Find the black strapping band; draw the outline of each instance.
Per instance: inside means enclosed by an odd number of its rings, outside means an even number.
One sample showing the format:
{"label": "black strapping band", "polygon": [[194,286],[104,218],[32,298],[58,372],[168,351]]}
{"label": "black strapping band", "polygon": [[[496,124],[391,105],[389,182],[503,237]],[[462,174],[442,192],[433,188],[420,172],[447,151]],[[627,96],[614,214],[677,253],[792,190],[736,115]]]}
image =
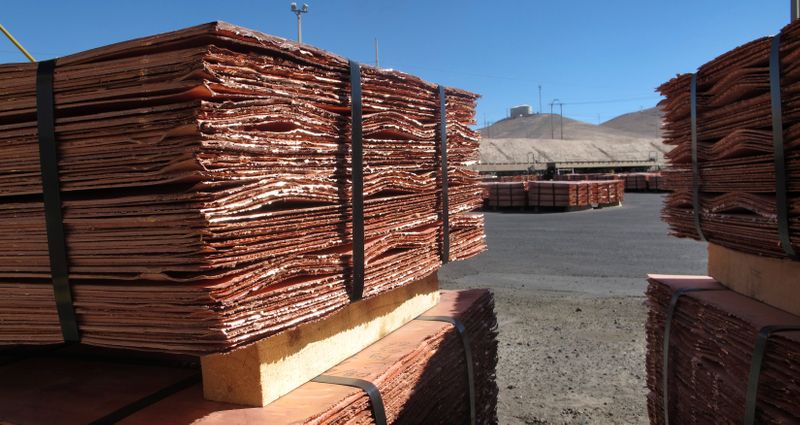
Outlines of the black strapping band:
{"label": "black strapping band", "polygon": [[726,288],[718,287],[720,288],[685,288],[677,290],[672,295],[665,323],[663,346],[662,382],[664,423],[670,425],[669,412],[669,383],[668,379],[669,375],[669,352],[671,329],[672,322],[678,301],[680,297],[688,293],[696,292],[715,291],[726,290]]}
{"label": "black strapping band", "polygon": [[90,425],[99,425],[114,424],[131,415],[165,398],[191,386],[201,381],[201,375],[198,373],[177,382],[159,390],[144,397],[90,423]]}
{"label": "black strapping band", "polygon": [[351,301],[359,300],[363,297],[365,270],[364,200],[363,187],[363,144],[362,129],[363,125],[362,112],[362,100],[360,67],[359,62],[349,61],[351,92],[351,141],[352,157],[351,161],[352,177],[352,259],[353,264]]}
{"label": "black strapping band", "polygon": [[55,125],[54,72],[56,64],[55,59],[38,63],[36,86],[37,121],[42,187],[49,255],[53,290],[62,334],[65,342],[80,342],[80,335],[69,283],[69,269],[64,229],[58,165],[58,152],[56,144]]}
{"label": "black strapping band", "polygon": [[446,100],[445,87],[439,84],[438,89],[438,94],[440,102],[440,144],[439,149],[441,164],[441,177],[442,181],[441,196],[441,206],[442,204],[441,218],[443,225],[442,235],[443,235],[441,255],[441,260],[443,264],[449,262],[449,205],[448,182],[447,134],[446,115]]}
{"label": "black strapping band", "polygon": [[770,84],[773,142],[774,155],[776,204],[777,214],[777,222],[780,244],[788,257],[797,260],[798,256],[791,243],[789,224],[789,206],[787,190],[787,177],[785,161],[782,112],[780,54],[780,32],[772,39],[770,57]]}
{"label": "black strapping band", "polygon": [[536,186],[537,194],[537,207],[541,207],[541,195],[542,189],[541,191],[541,186],[537,184]]}
{"label": "black strapping band", "polygon": [[418,316],[415,320],[444,322],[452,324],[459,334],[464,350],[465,355],[467,379],[470,419],[469,423],[474,425],[476,421],[475,388],[474,380],[473,361],[469,336],[463,323],[453,317],[443,316]]}
{"label": "black strapping band", "polygon": [[310,381],[314,382],[353,387],[363,390],[369,396],[371,408],[373,415],[373,419],[376,425],[387,425],[387,420],[383,400],[379,390],[373,383],[362,379],[327,375],[319,375]]}
{"label": "black strapping band", "polygon": [[701,207],[699,198],[700,194],[700,179],[698,157],[697,113],[697,73],[691,75],[690,92],[690,113],[691,135],[692,178],[692,192],[693,218],[695,227],[700,239],[704,242],[706,239],[701,227],[700,216],[700,211]]}
{"label": "black strapping band", "polygon": [[756,342],[752,358],[746,397],[744,425],[752,425],[755,423],[758,383],[768,340],[771,335],[775,333],[793,331],[800,331],[800,326],[794,325],[770,325],[760,329]]}

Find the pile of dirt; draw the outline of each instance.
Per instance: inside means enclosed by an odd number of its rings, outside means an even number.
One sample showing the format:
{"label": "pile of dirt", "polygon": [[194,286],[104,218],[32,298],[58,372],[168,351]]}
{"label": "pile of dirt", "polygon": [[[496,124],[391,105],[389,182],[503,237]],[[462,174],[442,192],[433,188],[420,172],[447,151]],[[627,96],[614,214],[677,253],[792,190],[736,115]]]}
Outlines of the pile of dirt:
{"label": "pile of dirt", "polygon": [[610,140],[621,136],[629,138],[642,137],[636,133],[630,133],[613,128],[600,126],[565,117],[561,118],[558,114],[536,114],[514,118],[509,118],[498,121],[487,127],[479,130],[483,138],[523,138],[562,139],[568,140],[585,139]]}
{"label": "pile of dirt", "polygon": [[582,139],[578,140],[528,139],[522,138],[490,139],[486,138],[482,139],[480,147],[480,159],[482,163],[533,162],[543,163],[548,162],[596,161],[646,161],[652,158],[656,159],[656,165],[664,165],[664,154],[670,151],[671,146],[663,144],[660,139],[648,138],[629,138],[613,140]]}
{"label": "pile of dirt", "polygon": [[482,138],[480,159],[482,163],[509,163],[596,161],[647,161],[654,158],[657,165],[664,164],[664,154],[670,151],[672,147],[663,144],[660,131],[660,112],[653,108],[643,111],[622,115],[599,126],[563,117],[563,140],[561,136],[562,124],[558,115],[541,114],[502,120],[480,130]]}

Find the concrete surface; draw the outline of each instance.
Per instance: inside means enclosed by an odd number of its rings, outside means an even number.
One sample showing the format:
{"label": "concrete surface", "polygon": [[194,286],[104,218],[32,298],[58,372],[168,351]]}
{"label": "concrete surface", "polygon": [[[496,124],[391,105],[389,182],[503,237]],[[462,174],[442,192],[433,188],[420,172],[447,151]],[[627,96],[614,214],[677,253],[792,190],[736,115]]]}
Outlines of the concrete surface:
{"label": "concrete surface", "polygon": [[706,244],[667,236],[667,225],[659,221],[663,194],[628,194],[622,207],[577,212],[545,214],[486,212],[486,229],[489,251],[470,260],[448,264],[439,273],[444,288],[489,287],[495,292],[500,330],[500,356],[498,368],[498,384],[500,388],[499,416],[501,424],[647,424],[644,364],[645,278],[648,273],[683,274],[705,274]]}

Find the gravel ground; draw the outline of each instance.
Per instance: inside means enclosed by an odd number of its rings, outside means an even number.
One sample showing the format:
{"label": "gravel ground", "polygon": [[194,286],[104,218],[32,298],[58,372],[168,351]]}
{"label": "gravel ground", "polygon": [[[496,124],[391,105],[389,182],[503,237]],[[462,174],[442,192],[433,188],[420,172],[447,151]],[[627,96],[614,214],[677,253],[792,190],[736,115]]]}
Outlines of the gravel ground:
{"label": "gravel ground", "polygon": [[663,194],[629,194],[623,207],[578,212],[543,214],[486,212],[486,229],[489,251],[471,260],[447,264],[439,273],[443,288],[489,287],[495,292],[500,330],[500,356],[498,368],[498,384],[500,388],[499,415],[501,424],[647,424],[644,366],[645,277],[649,273],[678,274],[705,274],[706,244],[669,237],[666,226],[659,217]]}

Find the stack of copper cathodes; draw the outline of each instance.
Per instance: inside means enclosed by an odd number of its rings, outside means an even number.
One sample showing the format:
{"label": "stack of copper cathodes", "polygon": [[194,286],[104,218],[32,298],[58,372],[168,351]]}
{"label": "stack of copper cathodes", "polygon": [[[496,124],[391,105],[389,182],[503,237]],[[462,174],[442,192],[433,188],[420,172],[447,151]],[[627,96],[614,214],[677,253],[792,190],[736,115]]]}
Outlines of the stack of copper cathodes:
{"label": "stack of copper cathodes", "polygon": [[651,424],[666,424],[664,399],[664,338],[672,297],[679,291],[691,288],[696,292],[687,292],[679,298],[674,308],[669,329],[669,345],[667,373],[669,423],[742,423],[745,416],[754,351],[759,332],[766,327],[778,324],[788,327],[793,326],[799,330],[776,333],[770,337],[760,370],[755,401],[757,414],[756,423],[795,423],[800,415],[800,389],[796,379],[800,374],[800,318],[728,289],[710,277],[652,275],[647,293],[649,308],[647,323],[647,357],[648,407]]}
{"label": "stack of copper cathodes", "polygon": [[545,181],[529,180],[521,181],[482,182],[483,188],[483,196],[486,206],[493,208],[548,208],[597,207],[619,205],[624,201],[625,184],[623,180],[584,180],[562,181]]}
{"label": "stack of copper cathodes", "polygon": [[[303,322],[321,318],[347,304],[352,264],[351,91],[348,61],[326,52],[224,23],[214,23],[116,44],[57,59],[54,82],[60,181],[70,281],[84,344],[196,354],[226,350]],[[366,271],[364,297],[370,297],[429,275],[440,266],[443,231],[439,99],[437,86],[400,72],[362,66],[364,205]],[[0,278],[0,344],[41,344],[62,341],[51,284],[37,133],[36,64],[0,65]],[[465,259],[485,249],[482,217],[466,214],[482,204],[479,176],[466,168],[478,157],[478,134],[472,130],[477,95],[447,88],[446,115],[451,259]]]}
{"label": "stack of copper cathodes", "polygon": [[534,207],[593,207],[617,205],[624,201],[624,182],[620,180],[585,180],[581,181],[537,181],[528,183],[528,205]]}
{"label": "stack of copper cathodes", "polygon": [[[151,404],[144,404],[116,423],[126,424],[179,423],[213,424],[250,423],[277,424],[318,424],[375,423],[378,418],[373,409],[381,408],[388,424],[469,424],[472,409],[476,424],[497,423],[496,406],[498,389],[494,376],[497,359],[497,325],[492,294],[486,290],[473,289],[461,291],[443,291],[439,305],[425,312],[425,316],[456,319],[468,335],[468,356],[458,330],[450,323],[433,320],[413,320],[362,351],[324,372],[322,376],[359,379],[371,382],[381,395],[382,403],[377,407],[362,389],[315,380],[304,384],[263,408],[204,400],[201,383],[185,385]],[[184,381],[196,371],[163,364],[70,360],[64,353],[53,352],[22,359],[0,367],[6,385],[0,386],[0,417],[12,423],[50,423],[54,417],[64,424],[90,423],[163,388]],[[467,361],[471,361],[472,379],[468,378]]]}
{"label": "stack of copper cathodes", "polygon": [[[695,204],[697,209],[702,235],[711,242],[744,252],[775,257],[784,257],[786,249],[781,246],[776,213],[776,173],[773,125],[772,94],[770,87],[770,55],[772,38],[761,38],[735,49],[700,67],[696,75],[696,152],[698,173],[694,176],[692,164],[691,121],[691,75],[680,75],[658,88],[666,98],[660,105],[665,114],[664,126],[665,142],[676,147],[667,155],[670,167],[665,173],[666,185],[675,192],[668,195],[663,215],[673,234],[682,237],[701,238],[695,223]],[[800,26],[795,22],[783,29],[779,46],[781,115],[784,156],[782,161],[786,174],[789,239],[795,250],[800,250],[800,65]],[[699,196],[695,199],[692,193],[693,181],[699,186]]]}
{"label": "stack of copper cathodes", "polygon": [[483,195],[487,200],[487,206],[494,208],[523,208],[527,206],[527,183],[523,181],[501,181],[497,182],[483,182]]}
{"label": "stack of copper cathodes", "polygon": [[554,176],[554,180],[563,181],[603,180],[614,180],[619,179],[624,180],[625,191],[656,191],[663,190],[661,179],[661,172],[631,172],[629,173],[578,173],[562,174]]}

